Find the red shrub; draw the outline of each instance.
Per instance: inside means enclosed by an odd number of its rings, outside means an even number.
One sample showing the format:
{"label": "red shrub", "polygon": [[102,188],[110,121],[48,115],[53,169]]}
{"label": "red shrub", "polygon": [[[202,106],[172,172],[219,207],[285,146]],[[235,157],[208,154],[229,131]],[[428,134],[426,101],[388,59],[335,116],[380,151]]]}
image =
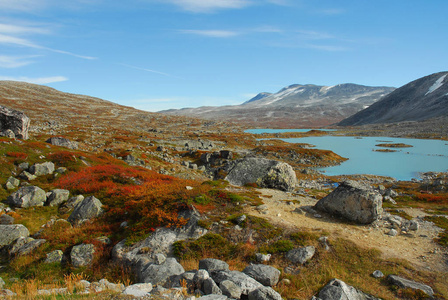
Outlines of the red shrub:
{"label": "red shrub", "polygon": [[13,158],[25,160],[28,156],[26,153],[20,152],[7,152],[6,155],[10,157],[14,157]]}

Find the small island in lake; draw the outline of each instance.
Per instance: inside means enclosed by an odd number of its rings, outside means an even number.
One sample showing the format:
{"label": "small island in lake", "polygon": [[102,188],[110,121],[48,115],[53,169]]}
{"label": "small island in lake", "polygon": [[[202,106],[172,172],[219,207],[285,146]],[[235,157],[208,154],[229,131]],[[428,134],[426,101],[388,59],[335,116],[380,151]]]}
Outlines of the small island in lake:
{"label": "small island in lake", "polygon": [[381,143],[383,144],[379,144],[375,145],[378,147],[393,148],[407,148],[412,147],[414,146],[402,143]]}

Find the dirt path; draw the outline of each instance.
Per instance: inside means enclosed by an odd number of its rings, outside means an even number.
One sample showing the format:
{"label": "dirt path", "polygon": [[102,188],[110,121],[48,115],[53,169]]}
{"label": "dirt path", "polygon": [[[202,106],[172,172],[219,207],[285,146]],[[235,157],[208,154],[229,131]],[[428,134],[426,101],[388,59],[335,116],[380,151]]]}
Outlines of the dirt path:
{"label": "dirt path", "polygon": [[[440,272],[448,272],[448,267],[447,254],[433,240],[438,234],[438,228],[428,222],[420,223],[420,229],[415,233],[408,235],[399,235],[394,237],[387,235],[389,228],[382,225],[380,221],[380,226],[364,225],[365,226],[347,224],[340,220],[322,214],[321,218],[315,216],[309,213],[304,214],[293,212],[296,208],[309,206],[313,206],[317,201],[316,199],[294,195],[282,191],[267,189],[260,190],[262,199],[267,208],[265,212],[258,211],[254,208],[246,212],[252,215],[266,218],[272,222],[292,228],[305,228],[314,229],[318,228],[330,233],[329,238],[341,237],[350,240],[363,247],[367,247],[376,248],[382,251],[385,258],[389,257],[405,259],[417,267],[423,269]],[[408,208],[406,212],[413,217],[421,216],[425,213],[417,209]],[[300,200],[300,205],[296,202]],[[296,203],[290,203],[294,200]]]}

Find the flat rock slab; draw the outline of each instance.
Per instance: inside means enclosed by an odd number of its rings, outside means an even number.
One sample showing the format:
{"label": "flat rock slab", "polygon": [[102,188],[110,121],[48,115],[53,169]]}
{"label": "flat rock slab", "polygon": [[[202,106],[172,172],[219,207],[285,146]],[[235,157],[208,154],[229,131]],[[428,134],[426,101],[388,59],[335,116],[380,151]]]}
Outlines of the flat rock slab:
{"label": "flat rock slab", "polygon": [[430,296],[433,296],[434,292],[432,288],[430,286],[410,280],[400,277],[396,275],[389,275],[387,278],[390,283],[397,286],[401,288],[409,288],[422,291],[426,294]]}

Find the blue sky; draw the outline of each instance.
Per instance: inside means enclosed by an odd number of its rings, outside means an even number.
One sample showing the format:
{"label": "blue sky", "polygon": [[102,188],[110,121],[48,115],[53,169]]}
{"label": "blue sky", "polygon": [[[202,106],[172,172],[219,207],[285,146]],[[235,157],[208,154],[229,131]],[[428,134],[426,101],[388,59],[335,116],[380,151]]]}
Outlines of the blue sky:
{"label": "blue sky", "polygon": [[444,0],[338,0],[120,0],[0,0],[0,80],[18,80],[47,85],[62,91],[98,97],[125,105],[151,111],[173,108],[239,104],[260,92],[276,92],[283,87],[293,84],[333,85],[347,82],[375,86],[401,86],[420,77],[448,69],[447,51],[448,47],[448,1]]}

